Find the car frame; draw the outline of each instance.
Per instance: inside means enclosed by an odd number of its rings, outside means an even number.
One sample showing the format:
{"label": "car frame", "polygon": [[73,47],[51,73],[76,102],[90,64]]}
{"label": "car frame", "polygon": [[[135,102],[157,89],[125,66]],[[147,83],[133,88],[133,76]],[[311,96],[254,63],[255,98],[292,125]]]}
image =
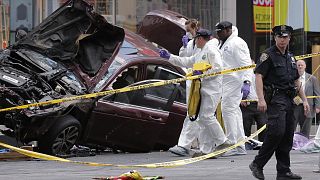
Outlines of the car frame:
{"label": "car frame", "polygon": [[[159,57],[157,47],[138,35],[129,31],[110,24],[100,15],[94,12],[92,6],[83,0],[69,0],[30,32],[11,47],[2,51],[0,55],[0,81],[1,103],[0,108],[4,108],[46,101],[130,86],[184,77],[184,71],[179,67],[174,66],[164,59]],[[180,83],[130,92],[79,100],[46,106],[32,107],[26,109],[2,112],[0,114],[0,124],[5,125],[8,129],[2,132],[7,135],[15,137],[25,144],[36,140],[40,152],[57,155],[67,154],[75,144],[79,144],[102,149],[108,147],[130,152],[147,152],[156,148],[166,149],[171,146],[176,144],[186,115],[185,83]],[[136,75],[125,83],[123,78],[127,77],[134,71]],[[131,99],[138,96],[136,100]],[[132,95],[136,93],[140,95]]]}

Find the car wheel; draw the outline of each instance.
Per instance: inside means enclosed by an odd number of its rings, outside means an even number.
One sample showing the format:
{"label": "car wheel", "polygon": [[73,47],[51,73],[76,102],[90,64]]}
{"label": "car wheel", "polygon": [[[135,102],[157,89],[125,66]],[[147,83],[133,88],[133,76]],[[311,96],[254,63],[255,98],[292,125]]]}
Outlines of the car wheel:
{"label": "car wheel", "polygon": [[74,146],[80,135],[81,131],[81,125],[79,121],[72,116],[71,115],[67,115],[57,120],[57,121],[49,130],[39,141],[38,146],[39,144],[39,151],[47,154],[58,155],[64,155],[68,153],[70,149]]}

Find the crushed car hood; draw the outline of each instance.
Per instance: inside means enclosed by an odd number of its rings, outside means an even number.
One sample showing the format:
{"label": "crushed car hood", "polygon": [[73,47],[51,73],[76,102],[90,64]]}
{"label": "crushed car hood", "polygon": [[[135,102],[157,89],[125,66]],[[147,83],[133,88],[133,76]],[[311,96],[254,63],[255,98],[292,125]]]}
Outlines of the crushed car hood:
{"label": "crushed car hood", "polygon": [[104,17],[94,12],[92,6],[83,0],[69,0],[30,32],[28,33],[26,37],[18,41],[12,48],[27,48],[38,52],[55,60],[59,60],[63,62],[76,61],[87,74],[94,75],[98,71],[102,64],[112,56],[116,48],[121,42],[122,44],[125,35],[124,30],[107,22]]}
{"label": "crushed car hood", "polygon": [[137,32],[139,34],[150,41],[156,43],[161,46],[165,48],[174,54],[178,54],[179,50],[182,45],[181,39],[185,32],[185,23],[188,18],[178,13],[172,11],[166,10],[154,10],[147,14],[139,25]]}

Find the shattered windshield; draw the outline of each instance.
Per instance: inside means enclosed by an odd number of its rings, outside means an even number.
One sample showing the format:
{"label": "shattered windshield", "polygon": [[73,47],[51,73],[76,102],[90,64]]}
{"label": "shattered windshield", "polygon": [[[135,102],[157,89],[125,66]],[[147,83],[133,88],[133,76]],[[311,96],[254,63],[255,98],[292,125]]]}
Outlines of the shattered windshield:
{"label": "shattered windshield", "polygon": [[138,49],[130,43],[125,40],[124,40],[121,47],[119,51],[120,54],[125,55],[131,55],[136,54],[138,53]]}
{"label": "shattered windshield", "polygon": [[106,73],[96,86],[94,89],[94,92],[96,92],[100,91],[103,86],[104,85],[106,84],[108,79],[123,65],[126,63],[126,60],[118,56],[116,56],[114,61],[112,63],[108,69],[107,73]]}

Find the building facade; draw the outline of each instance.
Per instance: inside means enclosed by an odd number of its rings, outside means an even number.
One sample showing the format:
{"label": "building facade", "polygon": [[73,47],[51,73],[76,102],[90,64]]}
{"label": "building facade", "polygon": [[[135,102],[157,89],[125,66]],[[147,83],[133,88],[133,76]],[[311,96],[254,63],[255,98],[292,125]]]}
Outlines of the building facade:
{"label": "building facade", "polygon": [[[213,30],[216,23],[222,20],[228,20],[238,27],[240,36],[247,42],[251,52],[252,59],[256,59],[261,51],[273,44],[273,38],[271,33],[271,29],[274,25],[285,24],[291,25],[294,29],[290,50],[296,55],[319,52],[320,50],[320,21],[316,20],[320,17],[320,12],[318,9],[320,6],[320,0],[88,0],[94,7],[97,12],[105,16],[108,21],[112,23],[135,32],[137,25],[149,11],[160,9],[167,9],[178,12],[188,17],[197,19],[201,22],[202,27]],[[10,36],[9,40],[14,43],[14,35],[17,29],[22,28],[29,30],[54,11],[68,0],[0,0],[2,6],[7,2],[10,7],[10,14],[8,19],[10,19]],[[310,73],[320,65],[320,57],[314,57],[307,61],[307,71]],[[3,40],[6,37],[3,29],[2,34]],[[2,21],[3,28],[6,21]],[[2,7],[0,11],[5,13]],[[320,74],[316,73],[319,78]]]}
{"label": "building facade", "polygon": [[[239,35],[245,39],[249,46],[251,52],[251,56],[253,59],[257,59],[262,51],[274,43],[273,37],[271,31],[272,27],[276,25],[286,24],[292,26],[294,30],[290,43],[289,50],[295,54],[293,55],[300,55],[320,52],[320,21],[316,20],[316,19],[320,18],[320,12],[317,7],[320,7],[320,1],[316,0],[241,0],[241,3],[237,3],[237,25],[239,28]],[[320,56],[305,59],[307,66],[307,73],[314,73],[319,79],[320,73],[319,69],[320,63]]]}

